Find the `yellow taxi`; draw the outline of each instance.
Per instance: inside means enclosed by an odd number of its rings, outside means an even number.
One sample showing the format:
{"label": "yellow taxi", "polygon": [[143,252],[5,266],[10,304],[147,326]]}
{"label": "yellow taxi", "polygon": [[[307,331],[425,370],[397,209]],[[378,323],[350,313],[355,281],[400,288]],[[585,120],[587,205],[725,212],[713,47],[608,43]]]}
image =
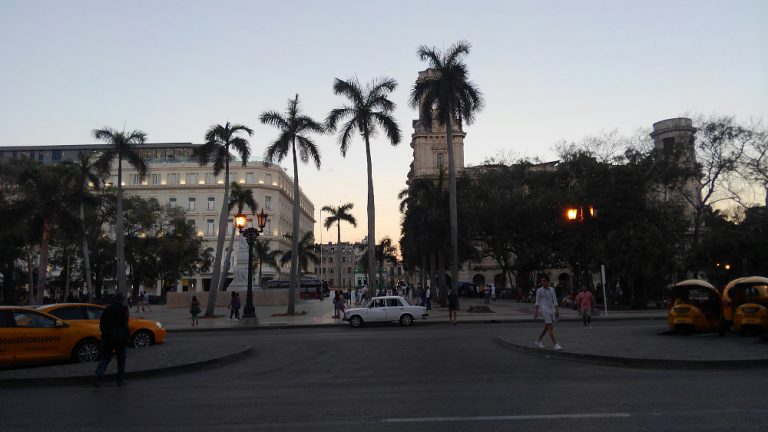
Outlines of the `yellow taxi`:
{"label": "yellow taxi", "polygon": [[[51,314],[68,323],[78,323],[93,326],[98,330],[99,321],[102,313],[106,306],[86,303],[59,303],[39,306],[35,309]],[[159,321],[136,318],[129,318],[130,345],[137,348],[147,347],[153,344],[159,344],[165,341],[167,332]]]}
{"label": "yellow taxi", "polygon": [[0,306],[0,365],[8,365],[21,363],[42,362],[71,359],[75,361],[84,362],[96,361],[99,355],[100,333],[97,327],[74,323],[67,323],[54,316],[22,306]]}
{"label": "yellow taxi", "polygon": [[702,332],[719,331],[722,319],[722,303],[720,294],[716,288],[706,281],[695,279],[680,281],[672,287],[672,304],[668,314],[668,323],[670,330],[685,334],[695,331]]}
{"label": "yellow taxi", "polygon": [[735,331],[740,332],[747,332],[768,330],[768,277],[751,276],[734,279],[726,285],[723,293],[724,313],[728,325],[732,324]]}

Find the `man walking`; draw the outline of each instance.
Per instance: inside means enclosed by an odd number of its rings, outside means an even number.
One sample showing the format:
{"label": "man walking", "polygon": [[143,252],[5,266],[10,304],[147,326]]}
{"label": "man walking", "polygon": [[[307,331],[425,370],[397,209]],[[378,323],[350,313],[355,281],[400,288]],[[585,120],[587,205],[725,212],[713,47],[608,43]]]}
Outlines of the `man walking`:
{"label": "man walking", "polygon": [[99,387],[106,369],[110,362],[113,350],[116,353],[118,368],[116,377],[117,385],[121,386],[125,384],[126,347],[129,339],[129,310],[123,303],[123,295],[118,293],[115,298],[114,302],[104,310],[101,316],[99,325],[101,333],[100,357],[100,361],[95,372],[95,386]]}
{"label": "man walking", "polygon": [[534,345],[539,348],[545,348],[541,341],[544,336],[548,333],[553,344],[553,349],[557,351],[564,349],[556,340],[554,332],[554,323],[559,316],[558,304],[554,288],[549,286],[550,281],[548,276],[542,275],[540,279],[541,286],[536,291],[536,297],[534,319],[537,319],[540,314],[544,321],[544,328]]}
{"label": "man walking", "polygon": [[591,313],[594,306],[594,298],[592,294],[588,289],[587,284],[581,283],[581,290],[576,297],[575,301],[578,306],[581,315],[583,320],[584,328],[591,328]]}

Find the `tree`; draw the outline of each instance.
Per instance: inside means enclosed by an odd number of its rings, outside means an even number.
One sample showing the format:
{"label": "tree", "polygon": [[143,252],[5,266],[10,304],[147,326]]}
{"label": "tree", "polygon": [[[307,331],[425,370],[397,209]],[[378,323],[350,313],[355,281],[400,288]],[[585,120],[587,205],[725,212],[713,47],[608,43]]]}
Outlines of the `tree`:
{"label": "tree", "polygon": [[[370,255],[366,249],[360,259],[360,264],[363,269],[369,271],[372,269],[375,275],[378,267],[378,278],[371,280],[370,287],[379,290],[383,289],[383,278],[381,275],[381,271],[383,267],[383,263],[388,260],[395,262],[397,261],[397,250],[392,241],[389,237],[385,236],[378,245],[375,246],[374,253],[374,265],[369,264]],[[375,280],[380,280],[378,286],[372,282]]]}
{"label": "tree", "polygon": [[[304,163],[312,160],[319,170],[321,164],[319,151],[316,144],[309,138],[308,133],[324,133],[325,129],[322,124],[303,114],[299,107],[299,98],[298,93],[294,99],[289,100],[288,107],[284,114],[274,111],[267,111],[261,114],[260,119],[263,124],[274,126],[280,131],[278,138],[266,149],[264,159],[265,164],[282,161],[290,152],[292,156],[294,177],[293,182],[292,239],[299,238],[300,220],[301,191],[299,186],[298,165],[298,158]],[[291,315],[295,314],[295,307],[299,284],[298,270],[299,242],[293,242],[291,256],[291,268],[289,298],[287,314]]]}
{"label": "tree", "polygon": [[224,125],[217,124],[210,127],[205,135],[206,142],[201,146],[195,149],[194,156],[198,158],[201,166],[212,163],[214,175],[218,176],[223,170],[224,174],[224,192],[218,227],[218,232],[209,295],[204,317],[213,317],[221,273],[221,264],[226,233],[225,225],[227,226],[230,182],[229,177],[229,166],[233,157],[230,151],[231,147],[240,155],[242,166],[246,166],[250,153],[249,143],[247,139],[239,135],[243,133],[252,136],[253,130],[241,124],[232,124],[228,122]]}
{"label": "tree", "polygon": [[340,228],[341,222],[349,222],[353,227],[357,227],[356,218],[348,212],[353,208],[354,204],[352,203],[347,203],[337,207],[329,206],[325,206],[320,210],[330,213],[330,216],[326,217],[324,223],[324,227],[329,230],[334,223],[337,225],[337,245],[336,274],[339,279],[339,288],[343,287],[341,260],[342,262],[342,254],[340,242]]}
{"label": "tree", "polygon": [[83,257],[83,262],[85,285],[89,302],[93,302],[93,288],[91,272],[90,254],[87,231],[88,227],[86,223],[86,206],[94,204],[94,199],[88,190],[91,188],[98,189],[101,185],[102,178],[99,174],[96,166],[97,154],[79,151],[77,157],[73,165],[74,169],[72,178],[74,191],[79,197],[79,209],[81,240],[81,249]]}
{"label": "tree", "polygon": [[[236,182],[231,182],[231,193],[228,206],[228,211],[231,212],[233,208],[237,207],[237,214],[243,213],[244,208],[247,206],[250,210],[252,214],[255,214],[257,208],[257,204],[253,197],[253,191],[250,189],[244,189]],[[229,270],[234,243],[235,235],[235,231],[233,228],[231,235],[226,257],[224,261],[224,268],[222,272],[222,277],[220,277],[219,290],[222,291],[224,287]]]}
{"label": "tree", "polygon": [[123,161],[128,162],[137,172],[139,179],[145,178],[148,173],[148,167],[137,151],[136,146],[143,144],[146,140],[146,133],[136,130],[129,132],[119,132],[113,129],[104,127],[104,129],[97,129],[93,131],[93,135],[96,139],[107,143],[109,148],[103,151],[95,163],[95,168],[105,176],[110,176],[113,164],[117,160],[117,201],[115,234],[116,238],[117,290],[118,294],[126,294],[127,290],[126,277],[125,248],[125,242],[123,230],[123,189],[122,185]]}
{"label": "tree", "polygon": [[[335,130],[339,123],[343,122],[338,138],[342,155],[346,156],[352,137],[356,131],[362,136],[365,144],[368,181],[368,196],[367,203],[368,225],[368,247],[369,259],[373,260],[373,251],[375,247],[375,209],[370,142],[371,136],[376,134],[379,127],[384,131],[393,147],[400,142],[401,136],[400,130],[392,114],[396,105],[388,97],[389,93],[395,90],[397,86],[396,80],[389,78],[382,78],[372,81],[363,89],[356,78],[352,78],[345,81],[336,78],[333,87],[335,95],[345,96],[348,100],[348,104],[332,110],[327,117],[327,123],[330,130]],[[368,269],[368,280],[373,282],[375,274],[372,269]]]}
{"label": "tree", "polygon": [[477,112],[482,109],[483,101],[481,92],[469,79],[467,66],[461,61],[461,57],[469,54],[470,46],[468,42],[460,41],[441,54],[436,48],[420,46],[417,51],[420,59],[428,61],[431,72],[425,79],[417,81],[411,93],[410,104],[421,111],[420,117],[428,127],[432,127],[433,110],[435,111],[439,124],[446,128],[449,165],[449,202],[451,253],[451,287],[457,293],[459,268],[458,249],[458,215],[456,181],[456,168],[453,144],[453,124],[459,125],[463,122],[471,125]]}
{"label": "tree", "polygon": [[278,259],[282,252],[278,250],[271,250],[269,246],[269,241],[256,239],[253,245],[253,253],[256,261],[255,264],[258,265],[258,276],[259,286],[262,290],[262,267],[264,263],[272,265],[276,268],[278,267]]}
{"label": "tree", "polygon": [[[314,238],[312,231],[307,231],[302,236],[300,241],[296,242],[293,240],[293,236],[286,234],[284,237],[292,243],[292,249],[281,254],[280,263],[284,265],[289,262],[297,262],[297,267],[307,273],[310,260],[316,266],[320,261],[315,251]],[[295,255],[293,252],[297,251]]]}
{"label": "tree", "polygon": [[746,143],[745,153],[742,166],[742,170],[747,179],[752,181],[760,185],[764,194],[764,205],[768,208],[768,129],[764,128],[759,125],[755,125],[745,130],[744,138]]}

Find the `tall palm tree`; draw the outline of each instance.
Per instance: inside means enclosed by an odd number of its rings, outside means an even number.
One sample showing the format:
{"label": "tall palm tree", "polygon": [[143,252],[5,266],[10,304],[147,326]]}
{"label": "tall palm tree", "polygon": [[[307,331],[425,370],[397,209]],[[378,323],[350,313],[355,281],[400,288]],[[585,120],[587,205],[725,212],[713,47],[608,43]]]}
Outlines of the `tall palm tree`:
{"label": "tall palm tree", "polygon": [[98,140],[106,142],[109,146],[108,150],[103,151],[95,163],[97,170],[106,176],[110,175],[113,163],[117,160],[117,199],[116,222],[117,289],[118,293],[125,295],[127,291],[125,254],[124,250],[125,242],[123,228],[123,195],[122,178],[123,160],[129,163],[137,172],[139,179],[144,179],[148,173],[148,167],[137,151],[136,146],[143,144],[146,140],[146,133],[136,130],[126,133],[125,131],[119,132],[113,129],[106,128],[93,130],[93,136]]}
{"label": "tall palm tree", "polygon": [[[299,98],[298,93],[294,99],[289,100],[287,111],[283,114],[275,111],[267,111],[261,114],[260,119],[263,124],[274,126],[280,131],[278,138],[266,149],[264,159],[265,164],[282,161],[291,151],[293,162],[293,181],[292,238],[299,238],[301,193],[299,187],[298,158],[305,164],[311,159],[319,170],[321,164],[319,150],[316,144],[308,137],[308,133],[324,133],[325,129],[323,125],[302,113],[299,107]],[[289,299],[287,314],[291,315],[295,313],[295,307],[299,284],[298,272],[299,242],[293,242],[292,246],[291,261]]]}
{"label": "tall palm tree", "polygon": [[67,164],[71,164],[73,168],[72,186],[76,194],[79,198],[79,211],[81,238],[81,248],[84,262],[85,284],[89,302],[93,301],[93,291],[88,238],[85,215],[86,204],[95,204],[95,200],[89,192],[89,188],[97,189],[101,187],[102,176],[97,171],[96,163],[98,155],[93,152],[85,152],[79,151],[75,161]]}
{"label": "tall palm tree", "polygon": [[[327,122],[329,129],[335,130],[338,123],[345,122],[342,126],[338,138],[342,155],[345,157],[355,130],[363,137],[366,151],[368,186],[367,212],[368,216],[368,247],[369,261],[374,261],[375,239],[375,210],[370,139],[377,131],[379,127],[383,130],[392,145],[396,145],[400,142],[401,136],[400,130],[392,114],[395,105],[387,96],[397,88],[397,82],[392,78],[382,78],[371,81],[364,90],[356,78],[349,79],[345,81],[336,78],[333,87],[335,95],[345,96],[349,103],[333,110],[328,115]],[[368,268],[368,279],[370,283],[375,279],[374,269]]]}
{"label": "tall palm tree", "polygon": [[413,107],[420,110],[420,119],[429,128],[432,124],[434,110],[440,125],[446,128],[446,132],[449,164],[449,199],[451,256],[451,286],[457,293],[459,264],[458,259],[458,232],[456,188],[456,170],[453,143],[453,124],[459,125],[463,122],[470,124],[474,121],[475,115],[483,106],[483,98],[481,92],[468,78],[468,68],[461,58],[470,52],[470,43],[461,40],[443,52],[423,45],[419,47],[417,53],[421,60],[426,60],[432,73],[417,81],[411,92],[410,102]]}
{"label": "tall palm tree", "polygon": [[217,241],[209,295],[204,316],[213,316],[214,312],[221,274],[221,265],[226,232],[225,228],[228,219],[229,189],[230,185],[229,176],[229,166],[233,157],[230,151],[232,147],[241,157],[242,166],[246,166],[250,153],[249,143],[247,139],[238,135],[245,132],[249,137],[253,133],[252,129],[240,124],[232,124],[228,122],[224,125],[212,125],[205,134],[205,143],[194,150],[194,156],[198,158],[201,166],[211,162],[213,166],[213,172],[217,177],[223,170],[225,174],[224,183],[224,192],[219,220]]}
{"label": "tall palm tree", "polygon": [[[253,197],[253,193],[251,189],[245,189],[236,182],[231,182],[231,190],[228,207],[228,211],[231,212],[233,208],[237,207],[237,214],[243,213],[244,208],[247,206],[252,214],[256,214],[257,204]],[[230,239],[229,246],[227,249],[227,255],[224,261],[224,266],[218,289],[219,291],[223,290],[229,270],[234,243],[235,235],[235,230],[233,229]]]}
{"label": "tall palm tree", "polygon": [[263,289],[262,284],[262,267],[264,263],[269,264],[278,269],[278,259],[282,253],[280,250],[271,250],[269,246],[269,241],[256,239],[253,245],[253,251],[254,257],[258,266],[258,285],[260,289]]}
{"label": "tall palm tree", "polygon": [[[290,241],[293,245],[292,250],[281,253],[280,262],[281,264],[285,264],[289,262],[293,263],[296,256],[295,261],[298,262],[298,267],[306,273],[308,270],[308,266],[310,261],[316,265],[319,263],[319,259],[315,251],[314,236],[311,231],[307,231],[302,236],[299,242],[294,242],[293,240],[294,236],[286,234],[284,237]],[[292,253],[297,250],[296,254]]]}
{"label": "tall palm tree", "polygon": [[325,206],[320,210],[331,214],[324,220],[324,228],[329,229],[335,222],[337,226],[337,247],[336,274],[340,281],[339,288],[341,288],[343,284],[341,277],[342,269],[341,263],[342,259],[342,253],[340,243],[340,226],[341,222],[349,222],[354,227],[358,226],[357,225],[355,217],[348,212],[353,208],[354,203],[347,203],[337,207]]}

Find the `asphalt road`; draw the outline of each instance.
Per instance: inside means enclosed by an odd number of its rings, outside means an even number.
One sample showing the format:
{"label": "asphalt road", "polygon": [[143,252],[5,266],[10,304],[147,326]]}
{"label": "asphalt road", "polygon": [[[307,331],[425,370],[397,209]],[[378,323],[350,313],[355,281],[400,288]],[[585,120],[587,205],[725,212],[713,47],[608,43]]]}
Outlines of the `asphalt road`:
{"label": "asphalt road", "polygon": [[444,326],[333,328],[174,334],[174,339],[192,340],[202,344],[212,338],[231,338],[254,345],[253,356],[205,371],[133,380],[124,388],[108,384],[100,388],[73,386],[0,389],[0,431],[95,431],[108,430],[179,431],[257,430],[274,431],[528,431],[681,431],[763,431],[767,429],[765,391],[768,378],[763,370],[708,371],[631,369],[599,366],[534,356],[505,349],[495,342],[497,335],[529,331],[532,340],[540,325],[520,323]]}

